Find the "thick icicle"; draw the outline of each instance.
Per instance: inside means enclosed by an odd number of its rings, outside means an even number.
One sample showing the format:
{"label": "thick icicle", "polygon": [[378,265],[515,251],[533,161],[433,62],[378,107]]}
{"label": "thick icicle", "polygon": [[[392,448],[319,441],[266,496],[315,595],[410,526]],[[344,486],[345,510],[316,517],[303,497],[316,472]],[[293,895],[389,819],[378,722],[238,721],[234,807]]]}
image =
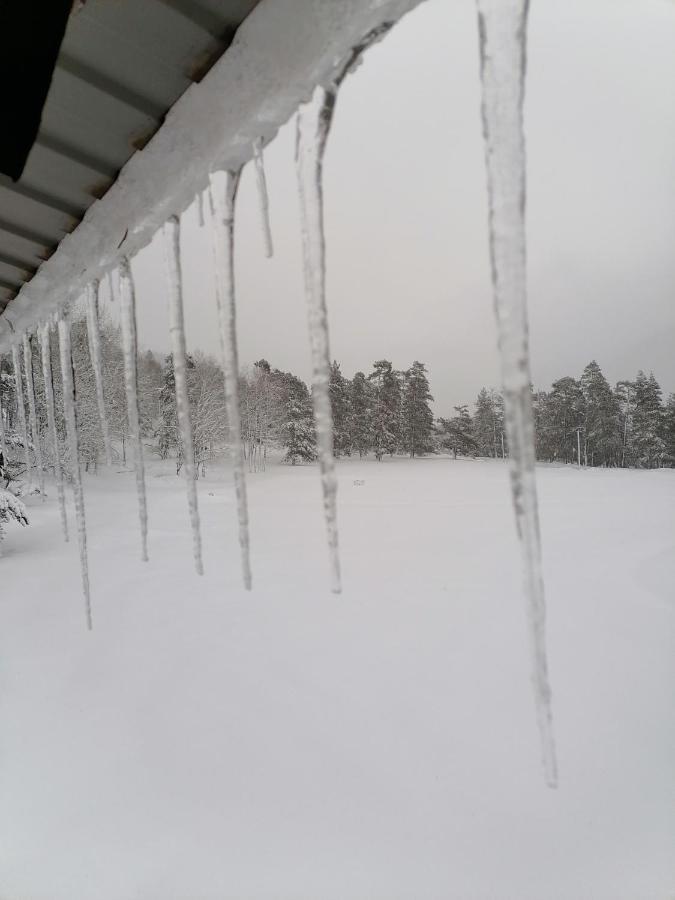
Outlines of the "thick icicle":
{"label": "thick icicle", "polygon": [[204,205],[204,193],[201,189],[197,194],[197,206],[198,224],[200,228],[203,228],[205,224]]}
{"label": "thick icicle", "polygon": [[213,212],[213,245],[217,303],[223,364],[228,421],[233,451],[233,474],[236,494],[243,579],[245,588],[250,590],[252,582],[244,450],[241,437],[241,427],[239,405],[239,371],[236,329],[236,310],[234,268],[234,211],[240,172],[219,171],[210,175],[211,194],[210,199]]}
{"label": "thick icicle", "polygon": [[141,556],[143,561],[148,561],[147,538],[148,524],[144,464],[138,399],[137,364],[138,355],[135,298],[135,290],[129,260],[125,257],[119,265],[120,315],[124,357],[125,387],[130,444],[133,450],[137,489],[141,535]]}
{"label": "thick icicle", "polygon": [[33,373],[31,340],[29,334],[23,333],[23,351],[29,407],[30,426],[38,475],[38,481],[41,495],[43,502],[45,498],[44,473],[40,437],[38,429],[35,391]]}
{"label": "thick icicle", "polygon": [[264,166],[263,153],[263,143],[262,138],[258,138],[253,145],[255,170],[260,212],[263,234],[265,245],[265,254],[270,259],[273,255],[273,247],[272,236],[269,212],[269,200]]}
{"label": "thick icicle", "polygon": [[28,438],[27,421],[26,421],[24,397],[20,359],[17,345],[12,345],[12,359],[15,376],[15,396],[20,432],[24,447],[24,456],[26,468],[26,476],[28,485],[32,484],[32,468]]}
{"label": "thick icicle", "polygon": [[61,317],[58,323],[58,327],[63,394],[64,414],[72,469],[73,485],[82,581],[88,630],[92,630],[92,616],[88,568],[87,539],[84,498],[79,452],[77,422],[75,385],[72,356],[70,322]]}
{"label": "thick icicle", "polygon": [[49,325],[45,324],[39,331],[43,377],[44,382],[48,427],[52,445],[52,450],[54,457],[54,469],[63,534],[65,542],[69,541],[62,467],[61,468],[60,450],[56,423],[52,365],[51,361],[50,330]]}
{"label": "thick icicle", "polygon": [[192,430],[189,403],[187,372],[187,359],[182,290],[182,274],[180,258],[180,223],[177,216],[172,216],[164,227],[165,256],[168,282],[169,310],[169,325],[174,368],[177,412],[183,452],[189,513],[192,533],[195,567],[198,574],[203,574],[202,549]]}
{"label": "thick icicle", "polygon": [[512,491],[518,533],[521,543],[532,657],[532,677],[545,776],[549,787],[557,786],[557,771],[545,637],[545,607],[535,469],[534,434],[531,393],[526,300],[525,171],[523,115],[528,0],[478,0],[482,90],[482,108],[489,200],[490,249],[494,298],[501,362]]}
{"label": "thick icicle", "polygon": [[103,385],[103,370],[98,308],[99,294],[99,284],[98,280],[87,286],[86,302],[87,330],[90,356],[95,378],[98,411],[103,439],[106,463],[109,467],[112,463],[112,452]]}
{"label": "thick icicle", "polygon": [[114,278],[113,271],[109,270],[107,274],[107,278],[109,299],[111,303],[114,302],[117,295],[115,290],[114,283]]}
{"label": "thick icicle", "polygon": [[6,436],[4,418],[4,414],[1,391],[0,394],[0,450],[6,463],[8,459],[8,450],[6,440]]}
{"label": "thick icicle", "polygon": [[331,589],[336,593],[341,592],[341,585],[336,504],[337,482],[333,452],[333,429],[329,388],[330,366],[329,332],[325,290],[325,240],[324,235],[322,170],[324,153],[337,95],[337,87],[327,88],[317,87],[310,101],[298,109],[296,147],[296,164],[300,199],[305,288],[307,300],[313,374],[313,399],[316,424],[318,456],[321,473],[324,512],[327,531],[331,576]]}

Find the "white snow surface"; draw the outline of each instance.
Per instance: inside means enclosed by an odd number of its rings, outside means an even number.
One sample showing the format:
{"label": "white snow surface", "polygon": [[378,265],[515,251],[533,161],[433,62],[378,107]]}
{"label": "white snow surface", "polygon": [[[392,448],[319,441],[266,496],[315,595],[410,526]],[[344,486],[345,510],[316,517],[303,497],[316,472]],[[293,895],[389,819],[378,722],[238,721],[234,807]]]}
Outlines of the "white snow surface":
{"label": "white snow surface", "polygon": [[0,565],[0,724],[0,896],[30,900],[299,900],[408,900],[670,900],[675,889],[675,706],[672,701],[675,678],[675,471],[579,471],[571,467],[538,467],[549,613],[548,632],[561,785],[553,792],[541,780],[537,731],[531,712],[530,669],[519,560],[505,463],[433,459],[338,462],[344,593],[336,598],[325,586],[324,530],[316,466],[274,466],[248,479],[256,588],[251,594],[241,587],[231,471],[213,466],[199,485],[207,575],[194,575],[184,511],[184,486],[169,463],[148,462],[153,561],[138,560],[134,473],[116,468],[85,478],[96,630],[88,634],[82,619],[76,546],[60,540],[57,492],[27,500],[30,528],[8,525]]}

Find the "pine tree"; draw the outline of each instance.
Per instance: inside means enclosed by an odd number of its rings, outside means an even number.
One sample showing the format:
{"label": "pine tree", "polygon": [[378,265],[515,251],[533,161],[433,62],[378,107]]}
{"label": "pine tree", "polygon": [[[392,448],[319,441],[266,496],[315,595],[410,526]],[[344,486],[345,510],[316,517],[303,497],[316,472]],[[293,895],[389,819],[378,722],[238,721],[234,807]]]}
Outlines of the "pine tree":
{"label": "pine tree", "polygon": [[164,375],[161,364],[149,349],[145,354],[139,356],[138,368],[139,401],[140,419],[142,432],[147,435],[155,435],[158,420],[160,416],[160,396],[164,383]]}
{"label": "pine tree", "polygon": [[171,353],[165,357],[163,372],[163,384],[159,396],[159,403],[160,421],[158,431],[158,447],[161,459],[166,459],[172,447],[178,447],[179,442],[178,435],[178,428],[173,357]]}
{"label": "pine tree", "polygon": [[441,448],[452,451],[455,459],[459,455],[476,455],[478,451],[478,446],[473,434],[473,420],[466,405],[454,406],[456,415],[450,419],[438,418],[437,432]]}
{"label": "pine tree", "polygon": [[668,398],[663,415],[664,461],[667,461],[671,466],[675,465],[675,393],[671,393]]}
{"label": "pine tree", "polygon": [[286,417],[282,429],[282,440],[286,448],[285,460],[295,466],[298,459],[305,461],[313,461],[316,457],[316,438],[313,420],[312,406],[308,398],[304,401],[292,395],[288,400],[286,406]]}
{"label": "pine tree", "polygon": [[267,450],[268,444],[275,427],[277,399],[277,382],[268,361],[263,358],[254,363],[253,367],[242,374],[240,378],[240,415],[245,454],[248,461],[249,471],[254,472],[266,469]]}
{"label": "pine tree", "polygon": [[331,364],[329,386],[333,424],[333,437],[334,453],[336,457],[345,454],[350,454],[351,444],[349,433],[349,383],[341,373],[339,362],[335,361]]}
{"label": "pine tree", "polygon": [[634,407],[632,437],[632,448],[633,460],[636,465],[649,468],[660,465],[665,451],[665,444],[662,433],[663,429],[663,414],[661,389],[652,372],[648,377],[640,370],[634,383]]}
{"label": "pine tree", "polygon": [[496,457],[501,456],[502,446],[502,437],[504,429],[503,398],[493,389],[489,391],[483,387],[476,398],[475,411],[473,419],[473,434],[477,444],[480,455]]}
{"label": "pine tree", "polygon": [[583,396],[583,443],[584,461],[586,465],[616,465],[620,459],[621,443],[619,428],[619,414],[617,401],[597,362],[593,360],[583,371],[580,381],[580,385]]}
{"label": "pine tree", "polygon": [[358,452],[361,458],[370,451],[373,443],[372,423],[373,417],[373,388],[366,378],[363,372],[357,372],[351,382],[349,393],[349,408],[348,429],[352,452]]}
{"label": "pine tree", "polygon": [[568,463],[578,460],[579,436],[584,426],[584,397],[579,383],[571,377],[564,377],[553,383],[551,392],[547,395],[545,413],[541,424],[544,431],[545,444],[548,452],[548,458]]}
{"label": "pine tree", "polygon": [[505,422],[504,399],[502,393],[492,390],[495,416],[494,421],[494,433],[495,455],[504,458],[508,450],[505,429]]}
{"label": "pine tree", "polygon": [[411,367],[406,371],[402,399],[402,436],[404,449],[408,452],[411,458],[429,452],[431,448],[431,438],[433,430],[433,414],[429,405],[433,398],[430,393],[425,364],[415,361]]}
{"label": "pine tree", "polygon": [[401,419],[401,384],[398,375],[393,369],[391,362],[386,360],[378,360],[373,365],[375,370],[367,377],[373,387],[372,445],[377,460],[381,461],[385,453],[394,454],[400,445]]}
{"label": "pine tree", "polygon": [[619,464],[622,468],[631,464],[632,456],[632,427],[635,404],[635,395],[634,384],[630,381],[625,380],[617,383],[614,390],[614,395],[617,411],[617,425],[620,443]]}
{"label": "pine tree", "polygon": [[[91,467],[95,470],[99,460],[103,455],[103,439],[96,395],[95,376],[90,356],[86,322],[82,319],[73,322],[71,332],[72,350],[75,379],[79,450],[80,460],[87,472]],[[42,367],[35,357],[33,363],[34,374]]]}

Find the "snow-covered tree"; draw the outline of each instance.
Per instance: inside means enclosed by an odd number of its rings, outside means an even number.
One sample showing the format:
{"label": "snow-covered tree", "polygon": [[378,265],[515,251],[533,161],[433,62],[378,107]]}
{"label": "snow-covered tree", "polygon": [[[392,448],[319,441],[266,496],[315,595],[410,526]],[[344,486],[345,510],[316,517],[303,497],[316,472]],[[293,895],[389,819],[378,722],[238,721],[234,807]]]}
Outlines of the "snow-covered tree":
{"label": "snow-covered tree", "polygon": [[381,461],[385,453],[394,454],[400,446],[401,440],[401,383],[399,375],[393,368],[391,362],[387,360],[378,360],[373,365],[373,372],[367,377],[373,388],[372,413],[372,446],[377,460]]}
{"label": "snow-covered tree", "polygon": [[455,459],[459,455],[478,455],[478,445],[473,432],[474,424],[467,405],[454,406],[456,415],[450,418],[439,418],[436,429],[439,446],[446,451],[452,451]]}
{"label": "snow-covered tree", "polygon": [[245,454],[249,465],[249,471],[265,470],[268,445],[278,430],[280,415],[280,399],[279,380],[266,359],[262,358],[250,368],[242,373],[240,380],[240,415]]}
{"label": "snow-covered tree", "polygon": [[415,361],[411,367],[405,372],[401,411],[402,425],[402,441],[404,449],[412,457],[429,452],[432,448],[433,414],[429,405],[433,398],[430,392],[425,364]]}
{"label": "snow-covered tree", "polygon": [[95,377],[90,354],[86,323],[84,319],[77,319],[72,324],[71,331],[72,351],[75,379],[79,450],[80,460],[86,470],[95,469],[104,452],[104,447],[97,401]]}
{"label": "snow-covered tree", "polygon": [[338,361],[333,361],[330,371],[329,387],[333,425],[333,441],[334,455],[338,457],[351,452],[351,442],[349,432],[349,412],[350,400],[349,381],[343,377]]}
{"label": "snow-covered tree", "polygon": [[664,458],[670,466],[675,465],[675,393],[670,393],[663,412],[663,435],[665,455]]}
{"label": "snow-covered tree", "polygon": [[617,424],[620,443],[619,464],[623,467],[631,464],[632,427],[635,404],[635,394],[633,382],[624,380],[617,383],[613,391],[617,412]]}
{"label": "snow-covered tree", "polygon": [[477,444],[479,454],[483,456],[491,456],[496,458],[502,455],[502,447],[504,431],[503,397],[493,389],[482,388],[476,399],[473,420],[473,436]]}
{"label": "snow-covered tree", "polygon": [[366,378],[363,372],[357,372],[350,383],[349,398],[348,432],[350,440],[352,452],[358,453],[361,458],[370,451],[373,443],[373,388],[371,384]]}
{"label": "snow-covered tree", "polygon": [[583,449],[585,465],[615,465],[620,457],[621,441],[619,429],[619,412],[617,400],[612,391],[597,362],[593,360],[583,371],[580,381],[580,385],[583,396]]}
{"label": "snow-covered tree", "polygon": [[663,413],[661,388],[652,372],[648,377],[643,371],[639,371],[634,383],[634,405],[631,450],[634,465],[650,468],[661,464],[665,453],[665,443],[663,437]]}
{"label": "snow-covered tree", "polygon": [[204,474],[207,458],[211,457],[216,446],[224,444],[228,438],[226,403],[223,372],[220,366],[212,357],[198,352],[192,357],[193,365],[188,371],[188,389],[195,461],[197,475]]}
{"label": "snow-covered tree", "polygon": [[539,445],[544,458],[569,463],[577,459],[580,440],[577,433],[582,431],[584,426],[584,398],[580,385],[574,378],[564,377],[553,383],[552,388],[546,397],[545,405],[540,423],[541,432]]}
{"label": "snow-covered tree", "polygon": [[298,460],[310,462],[316,458],[316,436],[314,427],[312,406],[309,398],[304,400],[292,395],[287,401],[285,409],[285,418],[281,432],[283,444],[286,449],[285,460],[294,466]]}
{"label": "snow-covered tree", "polygon": [[4,527],[6,523],[13,521],[23,526],[25,526],[29,524],[25,508],[20,500],[10,492],[0,487],[0,543],[4,536]]}
{"label": "snow-covered tree", "polygon": [[161,410],[160,399],[164,385],[164,375],[161,363],[150,349],[139,355],[138,364],[138,381],[139,407],[141,430],[144,435],[151,436],[156,434],[159,421],[161,417]]}

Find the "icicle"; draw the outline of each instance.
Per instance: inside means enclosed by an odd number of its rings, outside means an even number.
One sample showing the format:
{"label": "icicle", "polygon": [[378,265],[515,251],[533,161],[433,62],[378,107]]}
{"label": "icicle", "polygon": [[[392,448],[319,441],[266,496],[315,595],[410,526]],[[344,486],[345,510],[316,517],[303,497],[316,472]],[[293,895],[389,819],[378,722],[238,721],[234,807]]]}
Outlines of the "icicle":
{"label": "icicle", "polygon": [[234,210],[240,172],[219,171],[211,174],[210,179],[211,192],[210,197],[213,214],[213,244],[216,291],[222,353],[228,421],[233,449],[233,472],[237,504],[243,579],[246,590],[251,590],[252,579],[250,563],[250,548],[244,450],[242,445],[239,403],[239,372],[236,330],[236,309],[234,271]]}
{"label": "icicle", "polygon": [[82,581],[88,630],[92,630],[92,616],[88,568],[87,539],[84,498],[79,452],[76,405],[75,383],[72,356],[70,323],[62,317],[58,322],[58,327],[63,394],[64,415],[66,424],[66,430],[72,467],[73,485]]}
{"label": "icicle", "polygon": [[98,310],[99,290],[99,283],[97,279],[93,284],[87,285],[86,306],[88,339],[90,356],[95,378],[97,402],[106,462],[108,466],[112,465],[112,452],[103,386],[103,371]]}
{"label": "icicle", "polygon": [[273,255],[273,248],[271,228],[269,212],[269,202],[263,158],[263,142],[261,137],[253,142],[254,161],[260,213],[262,225],[266,257],[271,258]]}
{"label": "icicle", "polygon": [[54,468],[63,534],[65,542],[69,541],[62,467],[60,457],[60,450],[56,423],[52,366],[51,361],[50,332],[49,325],[44,325],[39,332],[43,377],[44,382],[48,425],[52,444],[52,450],[54,457]]}
{"label": "icicle", "polygon": [[125,386],[130,443],[133,449],[136,478],[141,533],[142,561],[148,561],[147,540],[147,509],[144,465],[138,399],[137,366],[137,337],[135,299],[135,290],[129,260],[125,257],[119,265],[121,325],[123,343],[125,378]]}
{"label": "icicle", "polygon": [[34,385],[31,344],[29,334],[23,333],[23,350],[29,408],[30,425],[37,469],[39,486],[43,502],[45,498],[44,473],[40,437],[38,430],[35,391]]}
{"label": "icicle", "polygon": [[528,617],[531,634],[532,674],[545,777],[549,787],[557,787],[557,771],[545,637],[545,608],[535,470],[534,433],[531,395],[526,298],[525,185],[525,155],[522,110],[523,106],[526,50],[526,25],[528,0],[478,0],[482,88],[482,110],[489,198],[490,249],[494,297],[504,390],[505,419],[510,461],[512,492],[518,532],[521,543]]}
{"label": "icicle", "polygon": [[116,293],[114,287],[114,280],[113,271],[109,270],[107,274],[107,278],[109,298],[110,302],[114,302],[116,297]]}
{"label": "icicle", "polygon": [[32,466],[30,456],[24,398],[20,359],[17,345],[12,345],[12,359],[15,376],[15,395],[19,426],[24,448],[24,456],[26,468],[26,474],[28,485],[32,485]]}
{"label": "icicle", "polygon": [[172,216],[164,227],[164,238],[169,300],[169,322],[174,369],[177,412],[183,451],[189,512],[192,531],[194,560],[197,573],[203,575],[202,551],[192,429],[190,414],[187,375],[187,361],[182,289],[182,275],[180,257],[180,223],[177,216]]}
{"label": "icicle", "polygon": [[8,450],[6,440],[3,405],[1,391],[0,392],[0,450],[2,453],[6,464],[8,460]]}
{"label": "icicle", "polygon": [[322,171],[323,157],[336,99],[337,88],[326,89],[317,86],[310,102],[300,107],[297,120],[296,149],[296,164],[300,199],[305,287],[307,300],[313,372],[313,398],[317,435],[317,444],[322,484],[324,511],[327,532],[331,574],[331,588],[336,594],[341,591],[340,563],[339,559],[336,497],[337,482],[333,452],[333,430],[329,388],[330,360],[328,321],[325,293],[325,240],[324,236]]}
{"label": "icicle", "polygon": [[198,224],[200,228],[203,228],[205,224],[204,207],[204,192],[200,190],[197,194],[197,204]]}

